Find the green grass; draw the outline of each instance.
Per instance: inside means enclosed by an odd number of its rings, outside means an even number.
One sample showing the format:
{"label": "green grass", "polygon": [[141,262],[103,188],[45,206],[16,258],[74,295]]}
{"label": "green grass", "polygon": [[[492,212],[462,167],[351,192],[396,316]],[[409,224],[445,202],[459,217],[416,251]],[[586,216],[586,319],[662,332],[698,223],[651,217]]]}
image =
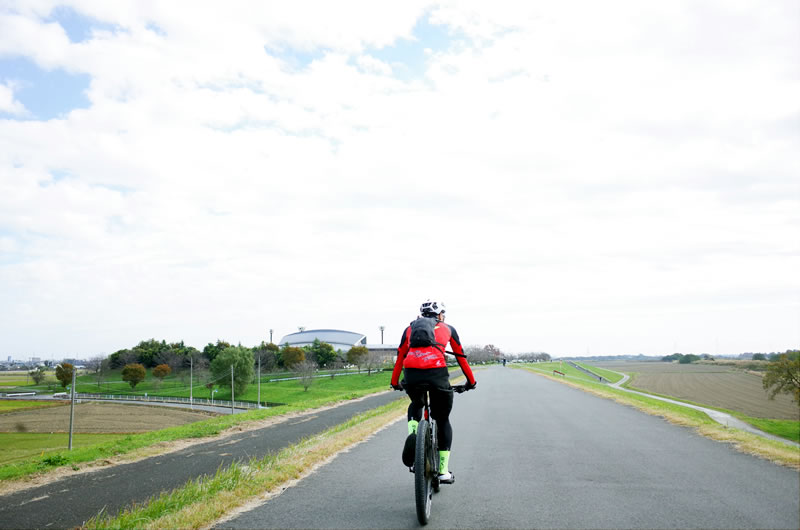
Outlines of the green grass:
{"label": "green grass", "polygon": [[[43,459],[45,453],[49,454],[66,449],[68,444],[69,433],[0,433],[0,466],[38,456]],[[73,448],[84,448],[101,444],[111,443],[125,436],[117,434],[81,434],[73,434]]]}
{"label": "green grass", "polygon": [[64,405],[60,402],[34,401],[10,400],[0,400],[0,414],[5,413],[23,410],[39,408],[43,408]]}
{"label": "green grass", "polygon": [[517,365],[512,365],[512,367],[521,366],[532,370],[550,374],[553,375],[553,371],[558,371],[564,373],[567,378],[595,382],[598,380],[564,362],[547,362],[545,363],[536,363]]}
{"label": "green grass", "polygon": [[800,443],[800,421],[791,420],[755,418],[731,411],[729,411],[730,414],[742,420],[767,433]]}
{"label": "green grass", "polygon": [[575,363],[590,371],[595,374],[604,378],[612,383],[615,383],[623,379],[622,375],[616,372],[596,367],[583,363]]}
{"label": "green grass", "polygon": [[[0,466],[0,480],[13,479],[62,465],[71,465],[128,453],[161,442],[215,435],[237,424],[301,410],[319,407],[339,401],[357,398],[389,388],[390,373],[385,372],[369,376],[365,374],[315,380],[306,393],[298,381],[270,383],[271,393],[266,393],[262,384],[262,400],[288,403],[288,406],[257,410],[241,414],[221,416],[198,422],[146,433],[132,434],[110,441],[86,447],[75,448],[71,451],[47,452],[42,456]],[[220,391],[216,398],[225,399]]]}

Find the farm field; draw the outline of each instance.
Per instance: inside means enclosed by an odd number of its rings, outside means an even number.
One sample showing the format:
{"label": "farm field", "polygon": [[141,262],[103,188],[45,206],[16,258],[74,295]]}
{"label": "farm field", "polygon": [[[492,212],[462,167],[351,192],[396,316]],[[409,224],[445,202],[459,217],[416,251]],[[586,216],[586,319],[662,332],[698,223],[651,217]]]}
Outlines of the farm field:
{"label": "farm field", "polygon": [[702,404],[738,412],[757,418],[782,419],[800,421],[800,407],[787,395],[777,395],[774,400],[769,400],[763,387],[761,376],[736,369],[731,366],[708,364],[685,364],[658,362],[612,362],[593,362],[593,366],[626,373],[632,377],[629,386],[653,393],[670,396]]}
{"label": "farm field", "polygon": [[56,401],[53,402],[41,401],[13,400],[9,399],[8,400],[0,399],[0,414],[8,413],[22,410],[31,409],[44,408],[63,405],[63,403]]}
{"label": "farm field", "polygon": [[[126,433],[145,432],[207,419],[211,416],[207,413],[178,409],[105,403],[83,403],[75,405],[74,426],[74,433]],[[0,414],[0,437],[5,433],[52,433],[69,431],[70,406],[66,404],[61,406],[19,411]]]}
{"label": "farm field", "polygon": [[25,372],[13,371],[9,372],[0,372],[0,391],[28,384],[30,381]]}

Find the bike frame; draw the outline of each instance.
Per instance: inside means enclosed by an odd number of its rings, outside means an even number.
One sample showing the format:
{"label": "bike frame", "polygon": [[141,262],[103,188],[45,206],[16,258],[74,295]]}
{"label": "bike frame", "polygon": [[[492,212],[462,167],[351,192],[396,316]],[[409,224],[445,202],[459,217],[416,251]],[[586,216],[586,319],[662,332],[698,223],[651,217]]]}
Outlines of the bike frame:
{"label": "bike frame", "polygon": [[[440,491],[440,482],[438,478],[439,471],[438,434],[437,422],[431,417],[429,393],[432,388],[428,385],[419,385],[418,389],[422,391],[423,413],[417,428],[417,435],[414,466],[409,470],[415,474],[415,489],[416,509],[419,522],[423,525],[427,524],[430,517],[433,493]],[[462,385],[452,386],[450,391],[461,393],[467,389]]]}

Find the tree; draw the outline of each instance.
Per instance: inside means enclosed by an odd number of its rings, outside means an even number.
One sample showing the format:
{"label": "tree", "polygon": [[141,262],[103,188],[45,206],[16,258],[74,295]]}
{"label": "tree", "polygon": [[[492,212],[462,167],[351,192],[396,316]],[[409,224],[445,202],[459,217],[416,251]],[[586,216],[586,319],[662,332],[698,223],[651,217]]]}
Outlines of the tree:
{"label": "tree", "polygon": [[274,370],[278,363],[278,357],[279,347],[272,343],[267,343],[263,342],[261,344],[253,349],[254,359],[257,364],[260,359],[262,371],[270,371]]}
{"label": "tree", "polygon": [[316,361],[320,367],[324,367],[334,362],[336,358],[336,353],[332,345],[328,343],[320,341],[317,337],[314,341],[311,346],[310,344],[309,350],[313,355]]}
{"label": "tree", "polygon": [[36,369],[29,372],[30,377],[31,377],[36,385],[41,384],[44,380],[46,375],[44,367],[39,366]]}
{"label": "tree", "polygon": [[490,361],[496,361],[500,359],[503,355],[502,351],[498,348],[492,344],[487,344],[489,345],[484,346],[484,349],[487,353]]}
{"label": "tree", "polygon": [[305,391],[312,385],[314,379],[314,375],[318,366],[316,362],[311,360],[305,360],[294,365],[299,377],[299,379]]}
{"label": "tree", "polygon": [[171,367],[166,364],[158,364],[152,371],[152,375],[162,381],[164,377],[168,376],[172,371]]}
{"label": "tree", "polygon": [[174,345],[169,345],[166,349],[160,352],[155,358],[156,366],[165,365],[169,367],[171,372],[179,370],[184,364],[183,352]]}
{"label": "tree", "polygon": [[762,381],[763,388],[769,393],[769,399],[773,399],[779,393],[791,394],[800,407],[800,351],[789,350],[787,353],[780,355],[776,361],[770,362]]}
{"label": "tree", "polygon": [[96,375],[100,373],[103,362],[105,358],[101,355],[95,356],[86,361],[85,364],[86,368],[91,371]]}
{"label": "tree", "polygon": [[357,365],[360,373],[360,368],[361,364],[365,361],[367,356],[369,352],[365,346],[354,346],[350,348],[347,354],[347,363]]}
{"label": "tree", "polygon": [[252,350],[246,347],[240,346],[229,346],[221,352],[216,355],[210,366],[212,376],[214,381],[217,385],[230,388],[231,386],[231,366],[233,366],[233,388],[236,394],[242,394],[245,390],[248,384],[252,381],[254,374],[254,363]]}
{"label": "tree", "polygon": [[368,377],[372,371],[375,371],[383,365],[385,355],[383,352],[373,351],[368,351],[368,352],[364,359],[368,373]]}
{"label": "tree", "polygon": [[71,383],[73,375],[74,367],[72,364],[64,362],[56,366],[56,378],[60,381],[63,388],[66,388],[67,385]]}
{"label": "tree", "polygon": [[159,354],[168,349],[167,343],[163,340],[160,342],[152,338],[146,341],[142,341],[130,351],[136,353],[138,362],[147,367],[153,367],[157,364],[156,360]]}
{"label": "tree", "polygon": [[217,355],[226,349],[231,346],[228,342],[222,341],[218,339],[216,344],[209,343],[205,346],[203,350],[203,354],[211,361],[215,359]]}
{"label": "tree", "polygon": [[684,355],[678,360],[679,364],[687,364],[692,363],[698,360],[700,360],[700,356],[693,354],[688,354]]}
{"label": "tree", "polygon": [[146,369],[141,363],[132,363],[126,365],[122,370],[122,380],[128,382],[133,390],[136,385],[145,379],[146,375]]}
{"label": "tree", "polygon": [[281,350],[281,353],[284,365],[288,368],[291,369],[296,365],[306,360],[305,353],[303,349],[297,347],[287,346]]}
{"label": "tree", "polygon": [[767,358],[766,354],[762,353],[756,353],[752,355],[752,360],[756,360],[765,361],[767,360]]}

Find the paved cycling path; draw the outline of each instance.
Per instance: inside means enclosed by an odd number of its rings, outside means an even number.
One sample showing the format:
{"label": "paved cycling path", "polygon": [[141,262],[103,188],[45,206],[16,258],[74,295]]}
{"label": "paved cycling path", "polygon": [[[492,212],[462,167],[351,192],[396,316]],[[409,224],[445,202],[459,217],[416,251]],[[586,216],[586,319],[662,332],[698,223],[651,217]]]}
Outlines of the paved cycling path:
{"label": "paved cycling path", "polygon": [[[478,389],[456,396],[453,415],[454,441],[451,465],[457,481],[434,495],[430,528],[800,528],[800,475],[795,471],[737,451],[659,418],[521,370],[498,367],[477,372]],[[400,421],[340,456],[291,488],[254,509],[217,526],[223,528],[419,528],[414,509],[413,478],[399,460],[407,427]]]}
{"label": "paved cycling path", "polygon": [[355,415],[403,397],[399,392],[385,392],[358,401],[348,402],[331,409],[305,414],[265,428],[239,433],[215,441],[194,445],[179,451],[89,473],[74,475],[46,485],[11,494],[0,496],[0,528],[70,528],[78,526],[102,510],[113,514],[135,502],[140,503],[152,496],[185,484],[189,480],[207,474],[212,474],[221,466],[225,467],[234,461],[263,456],[269,452],[276,452],[303,439],[346,421]]}

